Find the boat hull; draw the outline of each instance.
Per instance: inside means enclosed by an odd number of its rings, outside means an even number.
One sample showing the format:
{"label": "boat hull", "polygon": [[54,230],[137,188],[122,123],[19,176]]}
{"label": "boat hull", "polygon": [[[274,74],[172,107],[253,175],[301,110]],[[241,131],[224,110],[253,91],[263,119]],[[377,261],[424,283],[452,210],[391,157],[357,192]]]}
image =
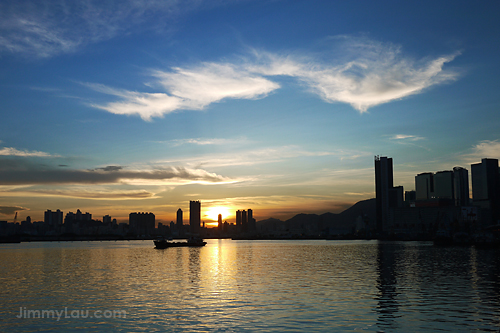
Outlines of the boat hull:
{"label": "boat hull", "polygon": [[163,249],[173,247],[201,247],[206,245],[206,242],[203,241],[199,242],[178,242],[158,241],[154,241],[155,247],[157,249]]}

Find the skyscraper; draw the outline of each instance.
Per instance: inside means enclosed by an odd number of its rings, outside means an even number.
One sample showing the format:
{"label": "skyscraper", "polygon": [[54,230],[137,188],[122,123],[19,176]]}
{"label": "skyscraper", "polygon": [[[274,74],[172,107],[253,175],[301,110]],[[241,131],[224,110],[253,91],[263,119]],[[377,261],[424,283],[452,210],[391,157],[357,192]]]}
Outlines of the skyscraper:
{"label": "skyscraper", "polygon": [[455,206],[468,206],[470,200],[469,189],[469,185],[468,170],[464,168],[460,167],[453,167],[453,181],[455,201]]}
{"label": "skyscraper", "polygon": [[376,196],[376,213],[377,233],[383,233],[388,220],[389,208],[389,189],[393,189],[393,162],[391,158],[375,156],[375,174]]}
{"label": "skyscraper", "polygon": [[176,228],[180,236],[183,232],[183,211],[179,208],[177,211]]}
{"label": "skyscraper", "polygon": [[245,232],[249,231],[248,230],[248,225],[247,214],[246,210],[243,210],[241,216],[242,231]]}
{"label": "skyscraper", "polygon": [[236,213],[236,227],[237,231],[240,231],[241,230],[242,216],[242,212],[239,210],[237,210]]}
{"label": "skyscraper", "polygon": [[191,232],[195,234],[200,232],[201,216],[201,205],[200,201],[190,201],[190,224]]}
{"label": "skyscraper", "polygon": [[428,200],[434,197],[434,178],[432,173],[427,172],[425,173],[421,173],[416,176],[415,177],[416,200]]}
{"label": "skyscraper", "polygon": [[498,163],[498,159],[483,158],[481,163],[471,164],[472,182],[473,204],[482,208],[490,217],[487,218],[487,223],[497,223],[500,219],[500,179]]}

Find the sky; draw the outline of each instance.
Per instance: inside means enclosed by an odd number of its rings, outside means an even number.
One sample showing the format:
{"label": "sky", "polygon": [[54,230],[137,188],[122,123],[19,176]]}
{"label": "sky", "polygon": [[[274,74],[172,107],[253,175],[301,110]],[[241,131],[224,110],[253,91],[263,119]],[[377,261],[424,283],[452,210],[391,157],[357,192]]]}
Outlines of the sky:
{"label": "sky", "polygon": [[500,30],[498,1],[370,1],[188,0],[184,1],[4,0],[0,6],[0,220],[13,221],[16,211],[20,222],[30,215],[33,221],[42,220],[46,209],[89,212],[98,220],[107,215],[126,223],[130,212],[153,212],[158,222],[174,221],[177,208],[182,208],[187,223],[190,199],[202,201],[202,220],[210,224],[220,212],[228,222],[234,222],[236,209],[253,209],[257,221],[271,217],[286,219],[298,213],[338,213],[361,200],[375,197],[374,155],[393,157],[395,184],[413,191],[416,173],[435,172],[461,166],[468,169],[483,158],[500,158]]}

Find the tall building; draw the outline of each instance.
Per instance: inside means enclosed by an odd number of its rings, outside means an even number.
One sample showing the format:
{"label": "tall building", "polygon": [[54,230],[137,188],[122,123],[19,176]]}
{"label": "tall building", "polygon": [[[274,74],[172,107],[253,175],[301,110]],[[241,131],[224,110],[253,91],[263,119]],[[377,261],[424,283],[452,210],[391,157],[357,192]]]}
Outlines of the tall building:
{"label": "tall building", "polygon": [[483,158],[481,163],[473,164],[471,166],[472,182],[473,204],[483,209],[489,217],[487,219],[486,223],[497,223],[500,219],[500,177],[499,172],[498,159]]}
{"label": "tall building", "polygon": [[464,168],[460,167],[453,167],[453,182],[454,192],[455,206],[463,207],[464,206],[469,206],[470,202],[469,187],[469,181],[468,170]]}
{"label": "tall building", "polygon": [[236,227],[237,231],[240,231],[241,230],[242,218],[242,212],[239,210],[237,210],[236,213]]}
{"label": "tall building", "polygon": [[376,197],[376,214],[377,232],[383,233],[388,220],[389,210],[389,189],[393,189],[393,162],[391,158],[375,156],[375,175]]}
{"label": "tall building", "polygon": [[191,233],[192,233],[196,234],[200,232],[201,216],[201,202],[199,201],[190,201],[190,225]]}
{"label": "tall building", "polygon": [[252,232],[256,231],[256,221],[253,217],[253,211],[252,209],[248,209],[247,211],[248,215],[248,229],[251,233]]}
{"label": "tall building", "polygon": [[222,214],[218,214],[218,230],[221,231],[222,231]]}
{"label": "tall building", "polygon": [[129,229],[137,235],[153,235],[155,230],[155,215],[152,213],[129,213]]}
{"label": "tall building", "polygon": [[450,200],[454,199],[454,178],[453,171],[439,171],[434,174],[434,197],[441,199],[450,199]]}
{"label": "tall building", "polygon": [[49,225],[62,225],[63,223],[63,212],[58,209],[57,211],[53,212],[51,210],[47,210],[44,214],[44,222]]}
{"label": "tall building", "polygon": [[433,174],[429,172],[421,173],[415,176],[415,182],[416,200],[428,200],[434,197],[434,185]]}
{"label": "tall building", "polygon": [[177,211],[176,216],[175,230],[177,231],[177,235],[179,236],[183,236],[184,234],[184,228],[183,217],[183,213],[182,209],[179,208]]}
{"label": "tall building", "polygon": [[247,214],[246,210],[243,210],[241,216],[241,221],[242,229],[244,232],[248,231],[248,225]]}

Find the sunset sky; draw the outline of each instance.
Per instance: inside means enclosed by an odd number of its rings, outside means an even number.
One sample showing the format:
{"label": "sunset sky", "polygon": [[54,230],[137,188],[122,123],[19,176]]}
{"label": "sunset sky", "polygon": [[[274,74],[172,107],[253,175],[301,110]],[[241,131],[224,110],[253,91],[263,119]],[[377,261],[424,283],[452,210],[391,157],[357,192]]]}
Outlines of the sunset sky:
{"label": "sunset sky", "polygon": [[90,212],[96,220],[107,214],[125,223],[130,212],[153,212],[159,222],[171,222],[178,208],[184,209],[187,224],[190,199],[202,201],[202,220],[209,222],[221,211],[228,222],[234,222],[234,210],[252,208],[257,220],[272,217],[286,219],[298,213],[339,212],[358,201],[374,197],[374,155],[393,157],[395,184],[412,191],[416,173],[449,170],[458,165],[466,168],[486,157],[500,159],[500,2],[494,1],[241,1],[137,1],[45,1],[3,0],[0,6],[0,220],[12,221],[16,210],[20,219],[42,220],[45,209]]}

